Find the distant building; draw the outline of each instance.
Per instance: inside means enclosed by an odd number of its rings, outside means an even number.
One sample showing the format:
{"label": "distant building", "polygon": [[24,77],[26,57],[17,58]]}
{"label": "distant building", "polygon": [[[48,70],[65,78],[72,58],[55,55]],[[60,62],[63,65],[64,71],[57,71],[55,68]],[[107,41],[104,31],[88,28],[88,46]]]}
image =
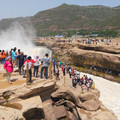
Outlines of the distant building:
{"label": "distant building", "polygon": [[83,38],[83,35],[73,35],[72,38]]}
{"label": "distant building", "polygon": [[64,37],[61,35],[57,35],[54,37]]}
{"label": "distant building", "polygon": [[98,34],[91,34],[90,37],[98,37]]}

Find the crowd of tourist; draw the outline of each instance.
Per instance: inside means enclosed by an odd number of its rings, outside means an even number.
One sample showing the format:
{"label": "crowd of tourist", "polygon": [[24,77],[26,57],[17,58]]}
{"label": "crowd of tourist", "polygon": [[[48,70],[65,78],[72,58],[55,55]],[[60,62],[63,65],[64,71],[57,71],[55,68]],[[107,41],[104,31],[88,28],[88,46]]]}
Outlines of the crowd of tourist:
{"label": "crowd of tourist", "polygon": [[[56,80],[60,80],[59,76],[60,74],[61,73],[64,75],[62,76],[66,76],[66,74],[68,74],[70,79],[71,79],[71,81],[73,88],[76,88],[77,85],[81,86],[81,87],[83,91],[86,87],[88,92],[89,90],[89,88],[94,88],[93,83],[93,81],[90,77],[89,79],[87,75],[82,75],[84,76],[80,77],[80,72],[75,69],[71,69],[73,68],[67,66],[63,63],[62,62],[58,62],[53,59],[53,72],[56,77]],[[60,71],[61,69],[61,72]]]}
{"label": "crowd of tourist", "polygon": [[[75,38],[74,40],[72,39],[66,39],[68,40],[64,39],[59,39],[55,41],[59,43],[59,42],[68,43],[66,42],[70,43],[73,42],[77,42],[83,44],[97,44],[95,45],[102,43],[106,45],[111,45],[109,44],[113,41],[110,39],[95,39],[91,38],[87,39],[88,38],[84,39],[79,39]],[[118,43],[115,44],[118,46]]]}
{"label": "crowd of tourist", "polygon": [[111,39],[95,39],[89,38],[91,39],[87,39],[77,40],[77,42],[85,44],[96,44],[96,45],[100,43],[105,43],[103,44],[108,45],[112,42]]}
{"label": "crowd of tourist", "polygon": [[[32,60],[32,57],[27,55],[24,55],[23,51],[22,53],[20,49],[17,50],[17,49],[15,46],[14,49],[9,50],[11,51],[6,51],[6,53],[3,49],[2,52],[0,49],[0,64],[2,64],[3,65],[5,70],[6,70],[8,78],[8,82],[11,84],[12,83],[10,79],[11,75],[11,74],[17,66],[19,69],[19,75],[23,75],[23,77],[25,77],[27,68],[27,64],[28,65],[29,81],[27,81],[31,84],[33,82],[32,79],[32,73],[34,77],[38,77],[38,73],[40,64],[42,65],[40,73],[40,77],[42,80],[43,76],[43,72],[46,74],[44,74],[46,79],[48,79],[48,68],[50,61],[50,59],[48,54],[47,52],[43,58],[38,57],[40,56],[38,55],[36,55]],[[34,68],[33,73],[32,72],[32,68]]]}
{"label": "crowd of tourist", "polygon": [[[44,76],[47,80],[48,78],[48,69],[51,59],[50,59],[48,54],[46,53],[44,57],[42,58],[41,59],[39,55],[34,56],[34,58],[30,57],[32,56],[25,55],[19,48],[18,51],[16,47],[14,47],[14,49],[9,50],[11,51],[6,51],[6,53],[3,49],[2,52],[0,49],[0,62],[4,67],[5,71],[6,70],[8,78],[8,82],[11,84],[12,83],[10,78],[12,73],[17,66],[19,69],[19,75],[23,75],[24,79],[26,76],[26,72],[28,69],[29,79],[29,83],[30,85],[33,81],[32,80],[32,76],[36,77],[40,77],[42,79]],[[56,77],[57,80],[60,80],[60,73],[62,72],[63,76],[66,76],[67,73],[69,75],[69,79],[71,79],[71,82],[73,87],[76,88],[77,84],[79,85],[84,89],[86,85],[87,91],[92,86],[93,80],[85,75],[81,77],[80,76],[80,72],[67,66],[63,63],[61,61],[59,62],[55,61],[55,59],[52,60],[53,66],[53,73]],[[41,63],[41,70],[39,75],[39,67]],[[33,67],[33,71],[32,69]],[[60,71],[61,69],[61,72]]]}

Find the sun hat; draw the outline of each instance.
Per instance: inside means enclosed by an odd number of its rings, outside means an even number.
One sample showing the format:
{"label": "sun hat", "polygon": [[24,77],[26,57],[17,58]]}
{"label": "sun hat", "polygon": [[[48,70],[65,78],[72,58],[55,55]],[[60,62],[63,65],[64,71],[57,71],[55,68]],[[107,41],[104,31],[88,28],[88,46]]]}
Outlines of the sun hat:
{"label": "sun hat", "polygon": [[9,56],[8,55],[7,60],[8,60],[13,57]]}

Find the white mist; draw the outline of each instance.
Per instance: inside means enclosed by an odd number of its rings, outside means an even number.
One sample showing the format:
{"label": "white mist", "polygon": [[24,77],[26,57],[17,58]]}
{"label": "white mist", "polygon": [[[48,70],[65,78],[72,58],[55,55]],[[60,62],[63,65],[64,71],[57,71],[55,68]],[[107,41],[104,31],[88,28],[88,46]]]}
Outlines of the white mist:
{"label": "white mist", "polygon": [[6,29],[8,30],[2,31],[0,33],[0,50],[9,50],[7,51],[11,50],[11,48],[17,47],[17,49],[19,49],[25,53],[23,54],[30,55],[33,57],[36,55],[40,55],[38,56],[43,57],[45,53],[49,53],[51,57],[51,51],[48,49],[44,47],[45,48],[41,47],[36,47],[33,43],[33,39],[36,39],[36,35],[35,30],[32,25],[33,24],[26,24],[22,25],[18,22],[15,22],[11,24],[10,28]]}

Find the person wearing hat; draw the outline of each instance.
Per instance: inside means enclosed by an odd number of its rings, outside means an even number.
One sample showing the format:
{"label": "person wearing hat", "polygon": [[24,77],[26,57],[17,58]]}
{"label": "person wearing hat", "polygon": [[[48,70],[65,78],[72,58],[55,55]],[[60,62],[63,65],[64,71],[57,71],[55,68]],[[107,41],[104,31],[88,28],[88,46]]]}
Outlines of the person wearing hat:
{"label": "person wearing hat", "polygon": [[5,60],[4,68],[7,72],[8,78],[8,82],[11,84],[12,83],[10,79],[11,75],[12,71],[13,73],[13,68],[12,59],[10,55],[9,58],[8,56],[6,62]]}

